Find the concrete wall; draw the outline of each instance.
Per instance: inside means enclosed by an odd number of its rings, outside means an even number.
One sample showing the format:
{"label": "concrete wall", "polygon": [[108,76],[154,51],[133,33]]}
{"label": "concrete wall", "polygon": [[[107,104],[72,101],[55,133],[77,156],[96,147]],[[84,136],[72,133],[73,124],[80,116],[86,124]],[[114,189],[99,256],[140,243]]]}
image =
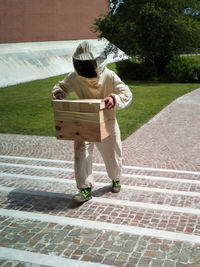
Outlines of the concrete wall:
{"label": "concrete wall", "polygon": [[69,40],[90,39],[96,38],[96,36],[90,29],[95,18],[102,14],[105,14],[108,10],[108,0],[0,0],[0,43],[30,42],[43,41]]}
{"label": "concrete wall", "polygon": [[[81,41],[82,40],[74,40],[72,41],[59,41],[37,42],[16,43],[0,44],[0,88],[15,84],[40,79],[42,79],[53,76],[70,72],[74,70],[72,62],[72,56],[76,48]],[[107,40],[87,39],[96,49],[96,53],[100,54],[105,48],[108,44]],[[119,60],[125,56],[123,52],[119,50],[119,57],[115,57],[115,54],[109,54],[107,62],[111,62]]]}

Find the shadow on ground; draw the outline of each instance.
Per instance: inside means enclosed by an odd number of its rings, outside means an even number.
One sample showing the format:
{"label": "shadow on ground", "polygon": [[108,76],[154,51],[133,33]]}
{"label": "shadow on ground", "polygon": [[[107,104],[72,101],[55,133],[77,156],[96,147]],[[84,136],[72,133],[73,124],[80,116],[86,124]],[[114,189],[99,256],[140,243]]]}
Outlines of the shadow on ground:
{"label": "shadow on ground", "polygon": [[[10,209],[14,209],[26,211],[40,211],[44,212],[55,211],[61,211],[71,209],[75,209],[81,206],[82,204],[83,203],[78,203],[73,200],[73,195],[71,194],[54,193],[50,192],[38,191],[33,190],[15,189],[8,194],[8,203],[6,208]],[[93,196],[96,197],[100,197],[105,194],[111,191],[111,186],[109,185],[110,186],[105,186],[96,190],[93,191]]]}

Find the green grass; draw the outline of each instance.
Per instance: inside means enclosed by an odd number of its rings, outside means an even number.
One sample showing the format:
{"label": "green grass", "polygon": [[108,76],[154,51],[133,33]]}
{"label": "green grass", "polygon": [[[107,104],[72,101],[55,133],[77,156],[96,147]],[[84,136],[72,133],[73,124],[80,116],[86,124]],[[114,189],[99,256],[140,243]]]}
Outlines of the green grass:
{"label": "green grass", "polygon": [[[0,133],[19,134],[53,136],[55,135],[53,115],[51,104],[51,92],[53,87],[58,81],[63,79],[66,75],[62,75],[56,77],[25,83],[4,88],[0,88]],[[128,85],[133,93],[133,102],[128,108],[118,111],[117,115],[122,135],[122,139],[124,139],[155,115],[164,107],[178,97],[200,87],[200,84],[177,84],[153,82],[147,82],[125,81]],[[109,64],[109,68],[115,70],[115,64]]]}
{"label": "green grass", "polygon": [[5,88],[0,88],[0,133],[22,134],[41,135],[54,135],[53,115],[51,105],[51,94],[52,88],[57,81],[62,79],[66,75],[61,75],[63,76],[56,77],[24,83],[19,85],[10,86]]}
{"label": "green grass", "polygon": [[189,63],[194,63],[192,64],[198,63],[199,65],[200,61],[200,55],[196,55],[192,56],[183,56],[181,57],[185,59],[183,60]]}
{"label": "green grass", "polygon": [[140,127],[159,112],[161,110],[170,103],[177,98],[195,89],[200,87],[200,84],[179,84],[152,82],[144,82],[126,81],[129,87],[133,93],[133,99],[132,103],[128,108],[121,110],[117,112],[117,116],[121,131],[123,141],[129,135]]}

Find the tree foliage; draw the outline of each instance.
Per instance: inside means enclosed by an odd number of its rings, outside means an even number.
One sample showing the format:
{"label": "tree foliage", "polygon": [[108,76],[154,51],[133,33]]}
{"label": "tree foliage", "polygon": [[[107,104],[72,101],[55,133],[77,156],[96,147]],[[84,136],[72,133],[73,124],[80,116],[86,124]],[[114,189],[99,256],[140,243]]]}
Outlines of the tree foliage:
{"label": "tree foliage", "polygon": [[111,4],[111,11],[104,16],[97,19],[94,24],[94,30],[100,38],[103,37],[107,39],[115,46],[121,49],[128,55],[132,57],[138,56],[145,61],[152,62],[161,73],[167,63],[168,64],[171,58],[175,55],[194,50],[200,46],[200,21],[199,16],[200,4],[199,0],[145,0],[124,0],[119,4],[117,0],[110,0]]}

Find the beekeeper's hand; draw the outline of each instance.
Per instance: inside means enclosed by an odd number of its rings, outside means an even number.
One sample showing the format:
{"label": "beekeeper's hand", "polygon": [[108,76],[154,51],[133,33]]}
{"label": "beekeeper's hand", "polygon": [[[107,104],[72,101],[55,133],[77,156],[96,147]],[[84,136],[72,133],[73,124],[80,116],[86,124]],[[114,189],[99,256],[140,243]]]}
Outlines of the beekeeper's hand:
{"label": "beekeeper's hand", "polygon": [[102,102],[105,102],[105,109],[110,109],[114,108],[115,104],[115,100],[114,97],[108,96],[110,97],[107,97],[103,99],[102,98]]}
{"label": "beekeeper's hand", "polygon": [[58,92],[57,93],[53,93],[52,96],[53,101],[54,100],[59,99],[63,99],[63,97],[62,93]]}

